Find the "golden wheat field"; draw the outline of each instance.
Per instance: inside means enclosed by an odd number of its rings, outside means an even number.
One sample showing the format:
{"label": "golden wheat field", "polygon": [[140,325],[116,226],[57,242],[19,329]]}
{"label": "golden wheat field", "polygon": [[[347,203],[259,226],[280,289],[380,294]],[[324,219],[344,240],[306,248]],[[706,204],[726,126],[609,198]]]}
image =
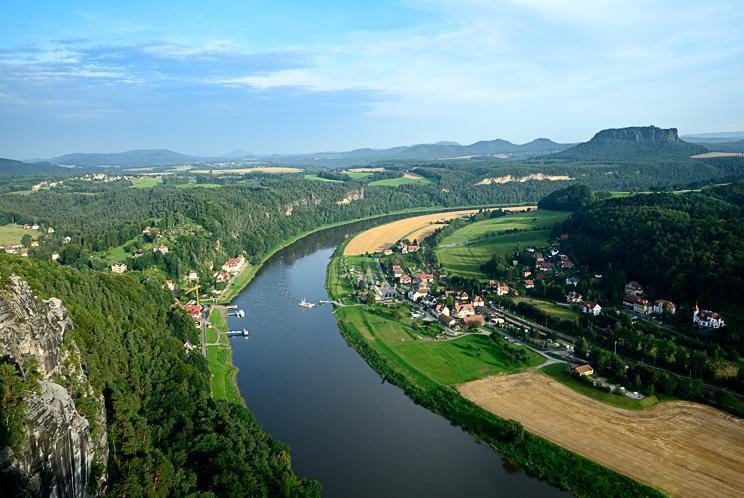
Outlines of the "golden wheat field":
{"label": "golden wheat field", "polygon": [[682,401],[664,402],[645,410],[628,410],[605,404],[580,394],[543,374],[532,371],[515,375],[493,376],[464,384],[458,389],[463,396],[502,418],[518,420],[529,431],[601,464],[660,490],[671,496],[704,496],[729,497],[741,496],[744,489],[744,421],[708,406]]}

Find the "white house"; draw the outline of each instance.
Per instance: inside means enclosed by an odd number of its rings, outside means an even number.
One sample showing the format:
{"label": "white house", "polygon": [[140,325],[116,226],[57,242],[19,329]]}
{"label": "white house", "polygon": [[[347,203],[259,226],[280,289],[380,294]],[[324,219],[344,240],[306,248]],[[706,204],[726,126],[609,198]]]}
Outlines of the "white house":
{"label": "white house", "polygon": [[242,270],[246,263],[245,259],[241,254],[237,257],[228,259],[222,266],[222,269],[227,272],[233,274],[238,273]]}
{"label": "white house", "polygon": [[455,316],[461,319],[467,316],[475,316],[475,311],[472,304],[455,304]]}
{"label": "white house", "polygon": [[587,314],[591,314],[597,317],[601,312],[602,308],[597,302],[588,301],[583,304],[582,311]]}
{"label": "white house", "polygon": [[653,309],[653,313],[659,315],[664,314],[662,313],[667,312],[673,315],[676,314],[676,306],[673,302],[663,299],[659,299],[654,302]]}
{"label": "white house", "polygon": [[111,266],[111,269],[112,273],[120,274],[126,272],[127,270],[127,265],[124,263],[116,263]]}

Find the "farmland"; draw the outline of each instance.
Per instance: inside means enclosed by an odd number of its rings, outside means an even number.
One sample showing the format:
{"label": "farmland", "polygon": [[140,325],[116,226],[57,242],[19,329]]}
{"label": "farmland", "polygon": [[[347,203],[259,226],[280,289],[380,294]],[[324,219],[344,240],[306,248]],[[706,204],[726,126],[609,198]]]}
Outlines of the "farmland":
{"label": "farmland", "polygon": [[276,174],[289,173],[297,173],[303,171],[303,169],[291,167],[267,166],[263,167],[240,168],[208,169],[204,169],[192,170],[193,173],[202,174],[212,174],[216,175],[235,174],[264,173],[272,173]]}
{"label": "farmland", "polygon": [[536,371],[506,376],[495,376],[461,385],[459,391],[463,396],[500,417],[519,421],[530,431],[601,464],[659,489],[672,496],[738,496],[744,487],[744,453],[742,446],[744,427],[740,421],[712,408],[694,403],[677,401],[661,403],[647,410],[628,410],[608,405],[575,392],[561,383]]}
{"label": "farmland", "polygon": [[[379,251],[390,246],[402,238],[410,235],[437,222],[444,221],[474,213],[478,211],[477,209],[443,212],[417,216],[403,219],[372,228],[354,237],[345,248],[344,255],[360,255]],[[520,206],[518,207],[502,208],[508,210],[522,210],[531,206]]]}
{"label": "farmland", "polygon": [[152,176],[148,177],[143,177],[135,178],[131,181],[132,185],[129,188],[141,188],[141,189],[154,187],[163,183],[162,177],[158,176]]}
{"label": "farmland", "polygon": [[419,184],[423,185],[431,183],[431,180],[421,176],[409,173],[405,173],[402,177],[375,181],[369,183],[369,186],[382,186],[397,187],[402,185],[415,184]]}
{"label": "farmland", "polygon": [[446,236],[439,244],[435,250],[436,257],[446,272],[467,277],[485,279],[486,275],[479,268],[495,254],[509,255],[517,244],[522,247],[544,245],[550,238],[552,226],[568,217],[568,212],[539,210],[512,214],[467,225]]}

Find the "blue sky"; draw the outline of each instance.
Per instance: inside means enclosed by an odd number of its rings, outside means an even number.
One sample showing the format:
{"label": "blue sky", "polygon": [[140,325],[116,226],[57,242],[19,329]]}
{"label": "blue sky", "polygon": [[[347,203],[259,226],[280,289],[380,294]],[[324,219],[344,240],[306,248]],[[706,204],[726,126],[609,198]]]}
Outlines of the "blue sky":
{"label": "blue sky", "polygon": [[649,124],[679,128],[682,133],[744,130],[744,4],[739,1],[474,0],[330,1],[209,1],[52,1],[4,2],[0,5],[0,157],[37,158],[78,151],[118,151],[136,148],[168,148],[191,154],[217,155],[239,148],[258,153],[339,150],[451,140],[465,143],[497,137],[523,143],[539,136],[567,142],[586,140],[601,128]]}

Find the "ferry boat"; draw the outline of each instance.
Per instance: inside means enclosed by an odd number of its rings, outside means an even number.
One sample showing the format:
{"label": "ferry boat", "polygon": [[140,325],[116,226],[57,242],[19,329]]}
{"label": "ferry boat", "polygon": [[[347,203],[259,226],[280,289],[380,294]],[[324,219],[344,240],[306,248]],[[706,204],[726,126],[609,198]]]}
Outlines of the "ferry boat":
{"label": "ferry boat", "polygon": [[311,308],[315,307],[315,303],[307,302],[305,298],[304,298],[297,304],[301,307],[306,308]]}

